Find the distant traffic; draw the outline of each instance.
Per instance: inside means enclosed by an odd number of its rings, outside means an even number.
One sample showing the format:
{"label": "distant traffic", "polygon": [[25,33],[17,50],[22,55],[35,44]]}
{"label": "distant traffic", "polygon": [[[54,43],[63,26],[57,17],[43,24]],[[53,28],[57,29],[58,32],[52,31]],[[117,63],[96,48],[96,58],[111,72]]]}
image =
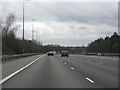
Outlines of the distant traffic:
{"label": "distant traffic", "polygon": [[69,55],[69,54],[68,50],[62,50],[61,52],[51,51],[47,52],[48,57],[49,56],[60,55],[62,56],[60,57],[64,57],[64,56],[68,57]]}

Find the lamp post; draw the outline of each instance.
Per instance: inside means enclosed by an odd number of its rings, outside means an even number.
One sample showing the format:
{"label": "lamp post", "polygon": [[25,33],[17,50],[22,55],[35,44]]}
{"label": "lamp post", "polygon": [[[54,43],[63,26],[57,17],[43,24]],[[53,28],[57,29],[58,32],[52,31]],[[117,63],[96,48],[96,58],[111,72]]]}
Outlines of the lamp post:
{"label": "lamp post", "polygon": [[24,39],[24,0],[23,1],[23,41]]}
{"label": "lamp post", "polygon": [[[24,12],[25,10],[24,11],[25,7],[24,9],[25,5],[25,0],[23,0],[23,41],[24,39]],[[31,0],[26,0],[29,1]]]}
{"label": "lamp post", "polygon": [[[24,8],[25,4],[25,0],[23,0],[23,4],[22,2],[23,6],[23,37],[22,38],[24,42],[24,10],[25,12]],[[23,53],[25,53],[25,48],[23,48]],[[24,47],[24,43],[23,41],[23,45]],[[28,1],[30,0],[26,0]]]}
{"label": "lamp post", "polygon": [[34,41],[34,21],[38,19],[32,19],[32,41]]}

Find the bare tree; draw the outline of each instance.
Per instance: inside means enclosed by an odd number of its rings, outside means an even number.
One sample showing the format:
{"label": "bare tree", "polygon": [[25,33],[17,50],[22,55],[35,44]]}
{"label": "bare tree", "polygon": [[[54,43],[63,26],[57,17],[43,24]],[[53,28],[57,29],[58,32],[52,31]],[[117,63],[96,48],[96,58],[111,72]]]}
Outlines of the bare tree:
{"label": "bare tree", "polygon": [[2,32],[2,36],[4,37],[8,37],[10,35],[15,35],[15,31],[18,30],[19,25],[15,25],[15,22],[16,18],[14,13],[10,13],[7,17],[5,22],[2,23],[2,20],[0,23],[0,28]]}

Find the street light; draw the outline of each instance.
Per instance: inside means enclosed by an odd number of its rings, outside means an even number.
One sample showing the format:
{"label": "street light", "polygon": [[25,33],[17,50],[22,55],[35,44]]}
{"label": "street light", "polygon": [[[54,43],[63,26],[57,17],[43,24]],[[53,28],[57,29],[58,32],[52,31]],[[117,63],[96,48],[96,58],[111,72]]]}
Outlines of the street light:
{"label": "street light", "polygon": [[[22,38],[24,42],[24,4],[25,0],[23,0],[23,38]],[[25,48],[23,48],[23,54],[25,52]],[[23,45],[24,47],[24,43],[23,41]],[[26,0],[28,1],[30,0]]]}
{"label": "street light", "polygon": [[24,0],[23,1],[23,41],[24,39]]}
{"label": "street light", "polygon": [[32,41],[34,41],[34,21],[38,19],[32,19]]}
{"label": "street light", "polygon": [[[24,4],[25,0],[23,0],[23,41],[24,39]],[[31,0],[27,0],[25,1],[29,1]]]}

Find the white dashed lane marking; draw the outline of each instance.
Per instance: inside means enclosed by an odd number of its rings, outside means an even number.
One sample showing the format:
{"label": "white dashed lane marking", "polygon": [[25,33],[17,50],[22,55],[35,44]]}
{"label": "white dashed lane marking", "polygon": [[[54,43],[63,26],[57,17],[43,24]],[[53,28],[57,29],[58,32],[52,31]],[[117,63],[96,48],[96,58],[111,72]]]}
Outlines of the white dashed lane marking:
{"label": "white dashed lane marking", "polygon": [[[95,82],[91,79],[87,77],[85,79],[92,83],[93,83]],[[73,67],[69,67],[73,70],[75,69]],[[66,63],[64,62],[64,64],[68,64]],[[98,63],[103,64],[101,62]],[[90,61],[89,59],[88,61]],[[61,61],[62,61],[62,60],[61,59]]]}
{"label": "white dashed lane marking", "polygon": [[86,80],[87,80],[92,83],[94,83],[94,81],[87,77],[86,76]]}
{"label": "white dashed lane marking", "polygon": [[71,67],[69,68],[73,69],[75,68]]}

